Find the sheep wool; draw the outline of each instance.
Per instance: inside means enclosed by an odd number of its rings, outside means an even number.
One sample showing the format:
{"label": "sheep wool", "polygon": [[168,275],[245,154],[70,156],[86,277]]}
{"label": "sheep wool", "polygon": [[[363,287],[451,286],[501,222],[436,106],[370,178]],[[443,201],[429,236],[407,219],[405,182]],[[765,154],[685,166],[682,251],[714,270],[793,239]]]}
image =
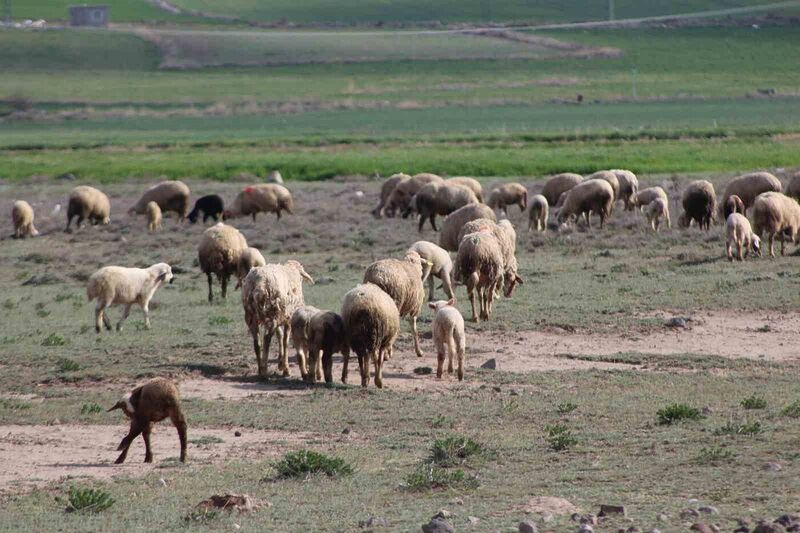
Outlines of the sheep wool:
{"label": "sheep wool", "polygon": [[80,228],[84,220],[88,220],[93,225],[101,224],[105,225],[110,222],[110,203],[108,197],[101,191],[95,188],[87,186],[77,186],[71,192],[68,200],[67,215],[67,223],[65,231],[69,233],[72,220],[77,217],[76,225]]}
{"label": "sheep wool", "polygon": [[528,229],[529,233],[535,226],[536,232],[545,232],[547,228],[547,221],[549,214],[549,205],[547,199],[542,194],[537,194],[532,197],[530,203],[529,218]]}
{"label": "sheep wool", "polygon": [[785,240],[787,236],[793,243],[797,243],[800,232],[800,205],[793,199],[779,192],[767,192],[759,195],[753,203],[752,226],[754,233],[762,237],[767,234],[770,257],[774,257],[774,239],[777,234],[781,242],[781,255],[785,255]]}
{"label": "sheep wool", "polygon": [[414,196],[403,216],[407,216],[413,209],[419,214],[418,231],[422,231],[425,221],[429,219],[433,230],[437,231],[435,220],[437,215],[446,216],[464,205],[480,203],[472,190],[463,186],[446,182],[434,182],[424,185]]}
{"label": "sheep wool", "polygon": [[448,359],[447,373],[452,374],[454,370],[453,359],[456,358],[458,367],[457,375],[460,382],[464,379],[465,347],[466,340],[464,320],[460,312],[454,307],[455,301],[438,301],[429,303],[429,307],[434,310],[434,317],[432,325],[432,333],[433,341],[437,351],[437,378],[441,380],[443,373],[443,367],[446,355]]}
{"label": "sheep wool", "polygon": [[447,216],[442,224],[439,246],[448,251],[457,252],[459,245],[459,235],[464,225],[470,221],[483,218],[493,221],[497,220],[496,216],[492,208],[486,205],[480,204],[469,204],[458,209]]}
{"label": "sheep wool", "polygon": [[12,209],[12,221],[14,228],[14,234],[15,238],[21,238],[38,236],[39,232],[34,225],[34,212],[29,203],[23,200],[19,200],[14,202]]}
{"label": "sheep wool", "polygon": [[726,220],[726,255],[729,261],[733,261],[733,248],[736,247],[736,259],[741,262],[748,256],[751,248],[756,255],[760,255],[760,238],[752,232],[751,224],[747,218],[741,213],[731,213]]}
{"label": "sheep wool", "polygon": [[428,301],[434,300],[434,287],[435,283],[434,278],[439,278],[442,282],[442,287],[449,298],[455,300],[454,291],[452,285],[452,275],[453,265],[452,260],[448,252],[434,243],[427,241],[417,241],[409,247],[408,251],[414,251],[418,253],[422,259],[431,262],[431,270],[428,278],[429,284],[429,288]]}
{"label": "sheep wool", "polygon": [[782,185],[779,179],[772,174],[767,172],[754,172],[737,177],[728,183],[720,199],[719,210],[720,215],[724,214],[724,209],[728,198],[732,195],[738,196],[741,200],[744,206],[745,211],[751,207],[757,196],[765,192],[782,192]]}
{"label": "sheep wool", "polygon": [[560,197],[565,193],[583,181],[583,176],[573,173],[562,173],[550,177],[544,184],[541,194],[546,198],[549,205],[554,207],[558,202]]}
{"label": "sheep wool", "polygon": [[151,234],[162,229],[162,214],[160,208],[156,202],[151,201],[147,205],[146,209],[148,220],[148,230]]}
{"label": "sheep wool", "polygon": [[237,270],[240,257],[247,247],[247,242],[244,236],[234,227],[220,222],[205,231],[198,246],[198,261],[202,272],[206,274],[208,287],[208,301],[213,302],[212,279],[212,274],[216,275],[221,287],[222,299],[226,298],[228,280]]}
{"label": "sheep wool", "polygon": [[392,193],[398,184],[404,181],[412,179],[410,175],[399,173],[391,176],[385,179],[381,187],[379,202],[378,206],[370,212],[376,218],[382,218],[385,213],[388,216],[393,217],[395,213],[395,209],[389,210],[388,207],[388,201]]}
{"label": "sheep wool", "polygon": [[258,267],[266,265],[266,260],[258,249],[253,247],[246,247],[241,253],[238,260],[236,269],[237,283],[234,289],[239,289],[244,278],[252,268]]}
{"label": "sheep wool", "polygon": [[250,215],[255,222],[258,212],[275,213],[279,220],[283,211],[293,215],[293,197],[287,188],[278,184],[255,184],[244,188],[235,198],[231,207],[223,213],[226,219]]}
{"label": "sheep wool", "polygon": [[507,214],[507,206],[514,205],[518,205],[523,213],[527,207],[528,192],[525,186],[519,183],[507,183],[493,189],[488,197],[487,205],[493,209],[497,209],[503,214]]}
{"label": "sheep wool", "polygon": [[137,202],[129,211],[130,214],[145,214],[147,204],[151,201],[155,201],[163,212],[175,212],[180,223],[186,218],[186,216],[189,206],[190,191],[188,186],[181,181],[163,181],[153,186],[146,190]]}

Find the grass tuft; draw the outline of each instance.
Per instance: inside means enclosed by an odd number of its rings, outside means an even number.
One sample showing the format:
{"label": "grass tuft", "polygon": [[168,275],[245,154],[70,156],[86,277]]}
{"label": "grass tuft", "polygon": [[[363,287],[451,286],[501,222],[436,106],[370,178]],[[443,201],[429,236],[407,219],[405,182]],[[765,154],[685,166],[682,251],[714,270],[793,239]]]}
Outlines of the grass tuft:
{"label": "grass tuft", "polygon": [[416,492],[428,490],[449,489],[469,490],[479,487],[479,482],[477,476],[465,473],[462,469],[450,470],[440,467],[433,463],[428,462],[420,465],[405,478],[405,488]]}
{"label": "grass tuft", "polygon": [[66,339],[59,335],[54,333],[49,334],[42,342],[42,346],[52,347],[59,346],[63,346],[67,344]]}
{"label": "grass tuft", "polygon": [[276,463],[275,467],[278,473],[278,478],[306,478],[315,474],[324,474],[330,477],[339,477],[349,475],[353,473],[353,468],[347,462],[340,458],[309,450],[301,450],[296,452],[292,452],[285,454],[283,458]]}
{"label": "grass tuft", "polygon": [[726,462],[730,462],[736,456],[732,451],[719,447],[711,447],[707,448],[703,447],[700,451],[695,460],[696,464],[717,465]]}
{"label": "grass tuft", "polygon": [[74,372],[80,370],[80,365],[72,359],[61,357],[56,362],[58,371],[63,373],[70,372]]}
{"label": "grass tuft", "polygon": [[578,408],[577,404],[570,402],[566,402],[558,404],[557,408],[557,412],[562,415],[568,414],[574,411]]}
{"label": "grass tuft", "polygon": [[459,436],[451,436],[446,438],[436,440],[432,447],[429,462],[440,467],[449,467],[464,464],[471,459],[478,458],[486,455],[486,451],[482,445],[467,437]]}
{"label": "grass tuft", "polygon": [[760,421],[747,422],[741,423],[730,420],[727,423],[714,431],[714,435],[754,435],[762,432],[762,428]]}
{"label": "grass tuft", "polygon": [[767,402],[765,398],[759,396],[754,393],[750,396],[745,398],[741,401],[741,406],[745,409],[750,410],[754,410],[765,409],[767,406]]}
{"label": "grass tuft", "polygon": [[800,400],[797,400],[789,404],[780,412],[785,416],[796,418],[800,418]]}
{"label": "grass tuft", "polygon": [[702,414],[698,409],[686,404],[682,404],[674,403],[663,408],[657,411],[658,421],[660,425],[670,425],[682,420],[697,420],[702,418]]}
{"label": "grass tuft", "polygon": [[96,414],[102,412],[103,408],[98,404],[94,402],[84,403],[81,408],[81,414],[83,415],[92,414]]}
{"label": "grass tuft", "polygon": [[14,411],[30,409],[33,405],[29,402],[13,398],[0,398],[0,410],[5,410]]}
{"label": "grass tuft", "polygon": [[185,515],[183,519],[187,524],[196,523],[202,523],[212,521],[220,516],[220,512],[214,509],[206,508],[194,510]]}
{"label": "grass tuft", "polygon": [[577,444],[577,440],[565,424],[554,424],[552,425],[547,425],[545,428],[547,435],[546,439],[551,450],[556,451],[563,451]]}
{"label": "grass tuft", "polygon": [[115,503],[115,499],[106,491],[101,489],[79,488],[73,486],[69,489],[67,506],[65,512],[76,512],[99,513],[109,508]]}

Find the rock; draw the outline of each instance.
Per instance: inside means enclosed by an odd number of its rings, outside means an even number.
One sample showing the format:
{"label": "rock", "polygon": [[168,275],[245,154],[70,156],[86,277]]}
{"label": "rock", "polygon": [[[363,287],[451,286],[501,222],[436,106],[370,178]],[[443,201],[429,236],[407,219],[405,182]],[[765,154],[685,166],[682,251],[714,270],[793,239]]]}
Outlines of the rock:
{"label": "rock", "polygon": [[687,509],[682,510],[680,514],[681,518],[684,519],[695,518],[699,516],[699,512],[694,509],[690,508],[685,508]]}
{"label": "rock", "polygon": [[242,527],[239,524],[235,523],[233,525],[233,529],[238,530]]}
{"label": "rock", "polygon": [[257,509],[262,505],[259,501],[246,494],[224,494],[222,495],[213,495],[209,498],[200,502],[196,507],[200,510],[222,509],[230,512],[234,510],[241,512],[249,512]]}
{"label": "rock", "polygon": [[571,520],[575,522],[579,522],[581,518],[581,516],[580,514],[576,512],[571,515]]}
{"label": "rock", "polygon": [[704,406],[701,411],[704,416],[710,416],[713,412],[712,408],[709,406]]}
{"label": "rock", "polygon": [[454,504],[457,505],[463,505],[463,499],[459,498],[456,498],[450,502]]}
{"label": "rock", "polygon": [[351,429],[349,427],[342,429],[342,434],[347,435],[351,433]]}
{"label": "rock", "polygon": [[762,466],[762,470],[766,471],[777,472],[781,471],[783,467],[780,463],[772,461],[766,463]]}
{"label": "rock", "polygon": [[654,528],[649,532],[652,533],[661,533],[659,529],[655,528]]}
{"label": "rock", "polygon": [[578,530],[578,533],[592,533],[594,530],[591,524],[581,524]]}
{"label": "rock", "polygon": [[494,358],[492,358],[483,363],[480,368],[485,369],[497,370],[497,360]]}
{"label": "rock", "polygon": [[234,432],[234,436],[237,437],[241,437],[242,435],[241,431],[238,431],[238,430]]}
{"label": "rock", "polygon": [[451,524],[445,520],[440,518],[434,518],[427,524],[423,525],[421,529],[423,533],[454,533],[455,530]]}
{"label": "rock", "polygon": [[161,478],[159,480],[159,484],[163,487],[167,487],[167,483],[165,479]]}
{"label": "rock", "polygon": [[626,533],[641,533],[639,529],[633,525],[626,530]]}
{"label": "rock", "polygon": [[695,498],[692,498],[688,500],[688,503],[691,505],[695,505],[699,504],[699,500]]}
{"label": "rock", "polygon": [[475,525],[479,523],[480,521],[480,519],[476,517],[472,516],[468,516],[467,519],[468,524],[471,525]]}
{"label": "rock", "polygon": [[613,514],[618,514],[623,516],[627,516],[624,506],[612,505],[601,505],[599,510],[598,516],[607,516]]}
{"label": "rock", "polygon": [[800,521],[800,515],[792,514],[785,514],[776,519],[774,522],[783,526],[788,527],[792,525],[796,522]]}
{"label": "rock", "polygon": [[432,517],[432,519],[436,519],[438,518],[443,519],[447,519],[453,517],[452,513],[445,509],[440,509],[437,513],[437,514]]}
{"label": "rock", "polygon": [[598,517],[594,515],[589,514],[583,516],[579,519],[580,523],[585,524],[597,525],[598,521]]}
{"label": "rock", "polygon": [[698,522],[693,524],[690,528],[691,530],[700,532],[701,533],[714,533],[714,530],[710,525],[703,523]]}
{"label": "rock", "polygon": [[377,527],[387,527],[388,523],[385,518],[381,517],[370,516],[367,520],[359,521],[359,527],[363,529],[369,529]]}
{"label": "rock", "polygon": [[659,513],[657,516],[657,520],[660,522],[667,522],[669,519],[668,515],[664,513]]}
{"label": "rock", "polygon": [[518,529],[519,533],[537,533],[537,528],[536,524],[530,521],[524,521],[519,523]]}
{"label": "rock", "polygon": [[734,533],[750,533],[750,529],[748,527],[744,526],[741,526],[734,530],[733,529]]}
{"label": "rock", "polygon": [[780,531],[779,528],[771,524],[761,521],[752,531],[752,533],[777,533]]}
{"label": "rock", "polygon": [[698,508],[698,511],[703,513],[710,514],[718,514],[718,509],[712,506],[703,506]]}
{"label": "rock", "polygon": [[681,317],[672,317],[665,322],[665,326],[673,328],[686,328],[687,326],[685,318]]}
{"label": "rock", "polygon": [[553,514],[562,515],[570,515],[573,513],[577,513],[578,509],[570,502],[563,498],[547,496],[539,496],[530,499],[523,509],[528,514],[536,513],[541,515],[544,519],[545,514],[549,514],[551,519]]}
{"label": "rock", "polygon": [[74,181],[76,180],[76,176],[70,172],[66,172],[61,174],[56,177],[57,180],[68,181]]}
{"label": "rock", "polygon": [[554,516],[552,513],[544,511],[546,512],[540,512],[540,517],[543,523],[548,523],[554,520]]}

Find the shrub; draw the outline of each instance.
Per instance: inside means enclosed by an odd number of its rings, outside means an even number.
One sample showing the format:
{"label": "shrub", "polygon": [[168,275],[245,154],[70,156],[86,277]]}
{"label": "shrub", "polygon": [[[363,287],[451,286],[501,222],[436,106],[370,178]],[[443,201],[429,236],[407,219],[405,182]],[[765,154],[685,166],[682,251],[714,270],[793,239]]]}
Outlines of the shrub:
{"label": "shrub", "polygon": [[767,401],[763,397],[753,394],[750,396],[745,398],[741,401],[741,405],[744,409],[751,410],[765,409],[767,406]]}
{"label": "shrub", "polygon": [[184,521],[188,523],[199,522],[205,522],[213,520],[220,516],[220,512],[214,509],[204,508],[202,509],[197,509],[190,512],[184,516]]}
{"label": "shrub", "polygon": [[462,469],[448,470],[438,466],[433,463],[423,463],[407,476],[405,480],[405,488],[412,491],[417,491],[441,489],[449,488],[467,490],[476,488],[480,485],[477,477],[466,473]]}
{"label": "shrub", "polygon": [[800,418],[800,400],[797,400],[792,403],[786,406],[782,411],[782,415],[796,418]]}
{"label": "shrub", "polygon": [[101,489],[79,488],[73,486],[69,488],[68,499],[68,503],[65,510],[68,512],[83,512],[98,513],[109,508],[115,503],[115,499],[107,492]]}
{"label": "shrub", "polygon": [[62,336],[52,333],[46,337],[42,342],[42,346],[52,347],[53,346],[62,346],[67,344],[67,342]]}
{"label": "shrub", "polygon": [[557,409],[558,413],[563,415],[568,414],[574,411],[578,408],[578,405],[571,402],[566,402],[558,404]]}
{"label": "shrub", "polygon": [[88,414],[94,414],[102,412],[103,410],[101,406],[94,402],[90,402],[92,403],[87,403],[83,404],[81,410],[81,414],[85,415]]}
{"label": "shrub", "polygon": [[322,473],[332,477],[346,476],[352,474],[353,470],[351,466],[341,458],[333,457],[320,453],[308,450],[301,450],[296,452],[292,452],[285,454],[283,458],[276,463],[275,467],[280,478],[306,478],[314,474]]}
{"label": "shrub", "polygon": [[221,326],[229,324],[233,321],[230,318],[223,316],[216,315],[218,316],[213,316],[209,317],[208,322],[209,320],[209,325],[214,326]]}
{"label": "shrub", "polygon": [[76,362],[68,358],[62,358],[64,357],[58,359],[56,363],[58,368],[59,372],[72,372],[80,370],[80,365]]}
{"label": "shrub", "polygon": [[762,429],[760,421],[747,422],[741,423],[730,420],[724,425],[714,431],[714,435],[752,435],[760,433]]}
{"label": "shrub", "polygon": [[484,455],[485,451],[482,445],[467,437],[459,436],[451,436],[444,439],[439,439],[435,441],[432,447],[429,462],[440,467],[448,467],[466,463],[471,458],[479,457]]}
{"label": "shrub", "polygon": [[5,410],[13,411],[18,410],[23,410],[30,409],[33,405],[29,402],[13,398],[0,398],[0,409]]}
{"label": "shrub", "polygon": [[670,425],[681,420],[697,420],[703,417],[698,409],[685,404],[674,403],[657,411],[658,422],[662,425]]}
{"label": "shrub", "polygon": [[549,446],[554,451],[562,451],[576,444],[577,440],[566,426],[562,424],[546,425],[545,430],[547,434],[546,438]]}
{"label": "shrub", "polygon": [[730,462],[735,455],[732,451],[719,447],[715,447],[705,448],[705,447],[700,450],[695,462],[702,464],[718,464],[724,462]]}

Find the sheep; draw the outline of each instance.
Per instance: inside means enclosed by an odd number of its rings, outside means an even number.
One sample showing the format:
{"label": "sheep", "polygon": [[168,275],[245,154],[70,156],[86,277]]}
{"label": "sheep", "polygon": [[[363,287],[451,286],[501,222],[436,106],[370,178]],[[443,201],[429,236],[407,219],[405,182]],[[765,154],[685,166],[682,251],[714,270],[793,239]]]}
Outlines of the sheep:
{"label": "sheep", "polygon": [[224,219],[250,215],[255,222],[258,212],[275,213],[279,220],[283,210],[293,215],[293,199],[291,193],[284,186],[277,184],[255,184],[244,188],[236,197],[231,208],[223,212]]}
{"label": "sheep", "polygon": [[614,202],[620,198],[620,182],[617,176],[613,171],[605,170],[601,170],[589,175],[585,179],[586,181],[594,179],[598,179],[606,181],[611,185],[614,196],[612,202]]}
{"label": "sheep", "polygon": [[790,197],[794,198],[796,200],[800,201],[800,171],[793,174],[790,178],[786,188],[785,194]]}
{"label": "sheep", "polygon": [[87,186],[77,186],[71,192],[68,200],[67,217],[67,221],[65,232],[70,232],[70,228],[73,218],[77,217],[77,225],[79,228],[85,219],[88,219],[92,225],[102,224],[107,225],[110,221],[110,203],[108,197],[101,191],[95,188]]}
{"label": "sheep", "polygon": [[508,183],[492,189],[486,204],[493,209],[498,209],[502,214],[507,215],[507,206],[512,205],[518,205],[523,213],[527,207],[527,201],[528,193],[526,187],[518,183]]}
{"label": "sheep", "polygon": [[39,232],[34,225],[34,212],[30,204],[22,199],[14,202],[12,210],[12,221],[15,229],[14,238],[20,238],[38,236]]}
{"label": "sheep", "polygon": [[130,445],[141,433],[145,444],[145,463],[153,463],[153,457],[150,440],[153,424],[161,421],[168,417],[177,430],[180,443],[180,461],[185,463],[187,456],[187,423],[181,408],[180,397],[178,389],[174,383],[168,379],[159,377],[149,380],[126,395],[107,411],[110,412],[119,408],[130,420],[130,426],[128,434],[121,441],[117,450],[121,452],[114,464],[121,464],[125,461]]}
{"label": "sheep", "polygon": [[267,175],[265,179],[265,183],[283,184],[284,182],[281,173],[277,170],[271,170]]}
{"label": "sheep", "polygon": [[267,265],[265,259],[259,250],[253,247],[246,247],[241,253],[237,262],[236,269],[237,284],[236,284],[235,289],[240,289],[243,280],[252,268],[258,267]]}
{"label": "sheep", "polygon": [[395,212],[395,208],[389,209],[388,206],[388,201],[396,186],[400,183],[411,179],[411,176],[403,173],[397,173],[387,178],[383,183],[381,188],[379,204],[371,213],[375,218],[381,218],[385,214],[390,217],[394,216]]}
{"label": "sheep", "polygon": [[[375,371],[374,381],[377,388],[383,388],[382,371],[384,356],[390,353],[400,328],[400,314],[391,296],[372,283],[359,284],[346,293],[343,299],[341,314],[349,350],[354,351],[358,359],[362,387],[366,387],[369,380],[370,360],[374,363]],[[344,354],[341,382],[347,384],[349,352]]]}
{"label": "sheep", "polygon": [[409,179],[399,181],[389,196],[386,203],[386,210],[391,211],[404,212],[408,207],[413,196],[425,185],[432,182],[440,182],[444,179],[434,174],[422,173],[414,176]]}
{"label": "sheep", "polygon": [[667,194],[661,186],[655,186],[640,190],[635,196],[633,202],[634,206],[639,206],[642,210],[656,199],[660,198],[668,203],[668,198]]}
{"label": "sheep", "polygon": [[446,217],[442,224],[439,242],[439,245],[447,251],[457,252],[459,244],[459,234],[462,228],[466,223],[476,219],[483,218],[495,221],[497,220],[493,209],[483,204],[469,204],[458,209]]}
{"label": "sheep", "polygon": [[796,200],[778,192],[767,192],[759,195],[753,203],[752,217],[754,234],[760,235],[763,240],[765,233],[768,238],[770,257],[774,257],[774,238],[777,233],[781,243],[781,255],[785,255],[785,238],[789,237],[794,243],[798,243],[798,236],[800,232],[800,206]]}
{"label": "sheep", "polygon": [[121,331],[123,322],[128,318],[132,304],[137,304],[142,308],[146,329],[150,329],[149,308],[149,303],[157,289],[164,283],[172,283],[174,278],[170,265],[163,263],[157,263],[145,269],[114,266],[107,266],[98,270],[89,277],[87,285],[87,295],[88,301],[96,300],[95,313],[95,328],[97,333],[101,333],[102,325],[111,331],[111,325],[105,310],[112,304],[125,305],[124,312],[116,327],[117,331]]}
{"label": "sheep", "polygon": [[[309,341],[307,328],[313,316],[321,311],[317,308],[312,306],[304,305],[295,310],[291,316],[289,324],[291,335],[292,343],[296,351],[297,363],[304,381],[308,379],[309,368],[307,365],[307,357],[309,353]],[[311,373],[315,373],[317,366],[316,363],[311,369]],[[316,378],[321,379],[319,375]]]}
{"label": "sheep", "polygon": [[714,219],[716,207],[716,195],[712,184],[706,180],[698,180],[689,183],[684,191],[682,198],[682,205],[684,210],[679,219],[679,225],[682,227],[689,227],[692,221],[697,221],[700,228],[710,229],[710,223]]}
{"label": "sheep", "polygon": [[504,295],[510,298],[516,285],[523,284],[523,280],[518,274],[518,267],[517,260],[515,256],[516,246],[516,233],[511,222],[506,219],[496,223],[487,219],[476,219],[465,224],[459,234],[459,241],[460,243],[466,235],[478,232],[488,232],[492,233],[499,243],[503,258],[504,272],[501,282],[495,289],[498,291],[505,286]]}
{"label": "sheep", "polygon": [[729,261],[733,261],[733,255],[732,250],[735,245],[737,251],[736,255],[736,259],[741,261],[749,255],[751,248],[755,254],[760,256],[760,239],[757,235],[753,233],[749,220],[741,213],[735,212],[729,215],[726,220],[726,254]]}
{"label": "sheep", "polygon": [[128,214],[145,214],[147,204],[151,201],[155,201],[163,212],[176,212],[179,223],[185,220],[189,205],[190,190],[186,184],[180,181],[163,181],[153,186],[146,190],[134,206],[129,209]]}
{"label": "sheep", "polygon": [[719,211],[722,216],[727,200],[731,195],[735,195],[739,197],[743,203],[744,207],[743,215],[751,207],[756,197],[763,192],[782,192],[782,185],[779,179],[772,174],[767,172],[754,172],[737,177],[728,183],[723,194],[722,194],[719,206]]}
{"label": "sheep", "polygon": [[568,192],[563,205],[559,211],[557,218],[558,222],[563,224],[575,217],[584,216],[587,223],[587,227],[591,227],[591,213],[599,215],[600,219],[600,229],[604,227],[606,218],[612,213],[614,198],[614,191],[611,184],[607,180],[599,179],[589,179],[577,185]]}
{"label": "sheep", "polygon": [[[304,304],[302,285],[303,280],[313,284],[313,279],[304,269],[303,265],[295,260],[289,260],[284,264],[271,264],[251,269],[243,281],[241,297],[245,313],[245,322],[253,339],[253,346],[257,361],[259,376],[266,376],[269,350],[272,338],[279,329],[279,369],[285,377],[289,375],[288,356],[289,325],[293,312]],[[259,345],[259,331],[264,326],[263,345]]]}
{"label": "sheep", "polygon": [[319,378],[321,368],[324,375],[325,382],[329,384],[333,383],[332,366],[332,359],[333,353],[338,352],[342,353],[343,357],[349,357],[349,346],[347,346],[345,325],[343,319],[339,314],[329,311],[322,311],[313,316],[307,327],[308,349],[308,357],[309,367],[317,370],[308,372],[307,378],[312,384]]}
{"label": "sheep", "polygon": [[412,250],[406,253],[404,259],[385,259],[377,261],[368,266],[365,272],[362,283],[373,283],[391,296],[398,310],[400,317],[407,317],[411,325],[415,351],[417,357],[422,357],[423,353],[420,348],[417,327],[417,317],[424,302],[425,294],[424,283],[431,270],[431,262],[423,259],[417,252]]}
{"label": "sheep", "polygon": [[535,227],[537,232],[545,232],[547,227],[547,221],[549,214],[549,207],[548,202],[545,196],[540,194],[532,196],[530,203],[528,230],[529,233],[535,225]]}
{"label": "sheep", "polygon": [[461,185],[466,187],[473,192],[480,203],[484,203],[483,195],[483,191],[482,186],[479,181],[473,178],[469,177],[453,177],[446,179],[446,183]]}
{"label": "sheep", "polygon": [[[465,284],[472,309],[472,320],[477,323],[482,318],[487,320],[490,318],[495,290],[502,282],[505,270],[502,253],[499,241],[491,232],[483,231],[465,235],[460,244],[455,263],[455,276],[457,280]],[[476,310],[475,299],[477,291],[480,308],[480,316]]]}
{"label": "sheep", "polygon": [[438,231],[435,222],[436,215],[445,216],[465,205],[480,203],[472,190],[463,186],[446,182],[431,182],[422,187],[414,196],[403,214],[404,218],[414,209],[419,215],[418,231],[422,232],[424,223],[428,218],[434,231]]}
{"label": "sheep", "polygon": [[237,272],[240,256],[248,246],[245,238],[237,229],[232,226],[220,222],[205,231],[198,246],[198,261],[202,272],[206,274],[208,287],[208,299],[209,303],[213,301],[212,281],[212,274],[215,274],[220,284],[222,299],[226,298],[228,281],[231,275]]}
{"label": "sheep", "polygon": [[623,200],[625,211],[632,211],[634,206],[634,199],[638,191],[639,184],[636,175],[632,172],[628,170],[616,169],[612,169],[611,172],[614,173],[618,180],[619,184],[619,195],[618,200]]}
{"label": "sheep", "polygon": [[458,366],[457,374],[459,382],[463,380],[465,359],[465,333],[464,320],[461,314],[455,306],[455,300],[430,302],[429,307],[435,311],[432,326],[433,341],[437,351],[437,378],[442,379],[444,361],[446,353],[448,357],[448,373],[453,373],[453,359],[455,354]]}
{"label": "sheep", "polygon": [[745,214],[745,209],[744,204],[739,196],[735,195],[731,195],[726,199],[724,207],[724,215],[726,222],[730,214],[735,213],[740,213]]}
{"label": "sheep", "polygon": [[577,174],[571,173],[563,173],[552,176],[548,179],[544,185],[541,194],[546,198],[549,205],[555,206],[562,194],[568,191],[583,181],[583,177]]}
{"label": "sheep", "polygon": [[666,220],[668,227],[671,227],[670,215],[668,205],[662,198],[655,198],[647,207],[645,212],[646,218],[653,231],[658,232],[662,217]]}
{"label": "sheep", "polygon": [[147,203],[146,209],[148,220],[148,230],[151,234],[162,229],[162,215],[161,210],[156,202],[151,201]]}
{"label": "sheep", "polygon": [[209,218],[213,218],[215,222],[218,222],[224,211],[224,203],[222,198],[216,194],[202,196],[196,201],[192,210],[187,217],[192,224],[196,223],[199,217],[201,211],[203,215],[203,222],[205,223]]}
{"label": "sheep", "polygon": [[431,269],[428,277],[429,283],[428,301],[434,300],[434,277],[439,278],[442,282],[442,286],[449,299],[455,299],[451,278],[453,266],[451,258],[448,252],[434,243],[427,241],[417,241],[409,247],[408,251],[414,251],[418,253],[422,259],[431,262]]}

